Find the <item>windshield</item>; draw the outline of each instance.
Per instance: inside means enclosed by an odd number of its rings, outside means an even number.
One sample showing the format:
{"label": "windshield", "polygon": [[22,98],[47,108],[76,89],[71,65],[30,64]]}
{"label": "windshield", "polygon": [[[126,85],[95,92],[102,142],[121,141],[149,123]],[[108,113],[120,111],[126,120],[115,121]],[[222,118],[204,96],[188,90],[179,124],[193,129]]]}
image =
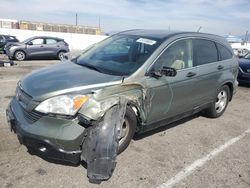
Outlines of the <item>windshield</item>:
{"label": "windshield", "polygon": [[106,74],[118,75],[123,76],[130,75],[136,71],[149,57],[159,45],[161,43],[156,40],[143,37],[126,35],[115,35],[101,42],[90,49],[76,59],[75,62],[76,63]]}
{"label": "windshield", "polygon": [[32,39],[30,38],[23,40],[22,43],[26,43],[30,41]]}

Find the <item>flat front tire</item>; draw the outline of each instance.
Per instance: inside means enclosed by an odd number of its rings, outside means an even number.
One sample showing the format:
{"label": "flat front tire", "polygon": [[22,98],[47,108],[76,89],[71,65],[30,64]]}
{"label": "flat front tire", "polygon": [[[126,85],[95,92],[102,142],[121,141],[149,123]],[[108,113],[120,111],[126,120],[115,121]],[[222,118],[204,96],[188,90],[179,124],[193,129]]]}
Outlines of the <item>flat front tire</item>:
{"label": "flat front tire", "polygon": [[205,110],[205,115],[211,118],[216,118],[221,116],[225,111],[227,107],[229,101],[230,95],[230,91],[228,86],[227,85],[223,85],[217,92],[216,97],[215,97],[213,102],[209,108]]}

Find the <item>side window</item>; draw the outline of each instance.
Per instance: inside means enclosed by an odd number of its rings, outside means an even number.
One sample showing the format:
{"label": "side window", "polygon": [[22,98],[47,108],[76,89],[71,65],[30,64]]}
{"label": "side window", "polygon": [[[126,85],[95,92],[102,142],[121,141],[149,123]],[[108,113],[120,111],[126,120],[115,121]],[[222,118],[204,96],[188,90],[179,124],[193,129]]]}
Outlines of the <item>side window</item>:
{"label": "side window", "polygon": [[33,44],[34,45],[39,45],[44,43],[44,40],[40,38],[36,38],[38,39],[35,39],[31,41]]}
{"label": "side window", "polygon": [[218,61],[218,56],[217,49],[214,42],[212,41],[207,40],[203,39],[196,39],[195,41],[194,39],[195,59],[196,65],[201,65],[210,63]]}
{"label": "side window", "polygon": [[155,64],[155,69],[156,71],[161,69],[163,67],[171,67],[176,69],[177,70],[194,67],[193,66],[193,53],[192,40],[190,39],[183,39],[185,40],[181,40],[174,43],[164,51],[161,55],[157,60]]}
{"label": "side window", "polygon": [[233,55],[232,54],[227,48],[220,44],[216,43],[219,53],[220,58],[221,62],[223,60],[231,59]]}
{"label": "side window", "polygon": [[57,40],[51,38],[47,38],[46,40],[46,44],[56,44],[57,42]]}

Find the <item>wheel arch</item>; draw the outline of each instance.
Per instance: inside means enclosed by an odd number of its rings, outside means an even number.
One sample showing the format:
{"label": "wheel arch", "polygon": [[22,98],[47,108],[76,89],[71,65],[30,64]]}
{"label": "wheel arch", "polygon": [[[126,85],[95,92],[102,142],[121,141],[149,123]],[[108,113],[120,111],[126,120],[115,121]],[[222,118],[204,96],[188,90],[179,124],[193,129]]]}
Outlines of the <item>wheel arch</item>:
{"label": "wheel arch", "polygon": [[229,101],[231,101],[233,96],[234,88],[234,86],[232,82],[228,81],[229,82],[225,82],[222,86],[226,86],[225,85],[229,87],[230,94],[229,99]]}
{"label": "wheel arch", "polygon": [[58,50],[57,54],[58,56],[60,52],[68,53],[66,52],[68,51],[61,49],[59,50]]}
{"label": "wheel arch", "polygon": [[127,106],[131,108],[134,113],[134,114],[136,117],[137,121],[136,128],[136,132],[139,130],[142,124],[141,116],[140,115],[141,113],[139,109],[141,109],[136,105],[138,104],[136,104],[132,101],[128,101]]}
{"label": "wheel arch", "polygon": [[23,49],[17,49],[13,52],[13,56],[15,60],[15,56],[18,51],[20,51],[24,53],[25,55],[25,60],[28,56],[28,53]]}

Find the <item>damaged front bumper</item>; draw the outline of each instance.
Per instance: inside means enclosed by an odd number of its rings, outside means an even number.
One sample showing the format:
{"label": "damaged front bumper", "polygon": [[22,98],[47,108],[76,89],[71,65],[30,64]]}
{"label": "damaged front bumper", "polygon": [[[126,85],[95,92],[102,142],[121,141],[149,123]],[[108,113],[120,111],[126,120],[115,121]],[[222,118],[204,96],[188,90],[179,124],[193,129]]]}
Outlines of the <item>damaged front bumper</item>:
{"label": "damaged front bumper", "polygon": [[27,121],[24,116],[22,107],[14,96],[6,112],[7,119],[11,130],[15,132],[21,144],[23,144],[33,152],[38,155],[46,158],[60,160],[70,162],[76,164],[83,160],[87,162],[87,175],[90,180],[96,180],[100,181],[109,179],[111,177],[116,165],[116,160],[119,144],[119,140],[121,136],[121,128],[123,124],[126,110],[127,102],[125,99],[120,99],[119,103],[109,109],[102,118],[101,120],[97,121],[91,126],[85,129],[78,120],[72,120],[60,119],[53,117],[43,117],[32,124]]}
{"label": "damaged front bumper", "polygon": [[11,130],[15,132],[21,144],[25,145],[33,153],[45,158],[58,160],[70,162],[76,164],[80,162],[80,156],[82,152],[80,148],[81,143],[85,133],[85,128],[78,124],[74,121],[70,120],[57,119],[52,117],[48,117],[46,116],[31,124],[24,116],[23,110],[21,106],[15,98],[13,98],[6,112],[7,119]]}

